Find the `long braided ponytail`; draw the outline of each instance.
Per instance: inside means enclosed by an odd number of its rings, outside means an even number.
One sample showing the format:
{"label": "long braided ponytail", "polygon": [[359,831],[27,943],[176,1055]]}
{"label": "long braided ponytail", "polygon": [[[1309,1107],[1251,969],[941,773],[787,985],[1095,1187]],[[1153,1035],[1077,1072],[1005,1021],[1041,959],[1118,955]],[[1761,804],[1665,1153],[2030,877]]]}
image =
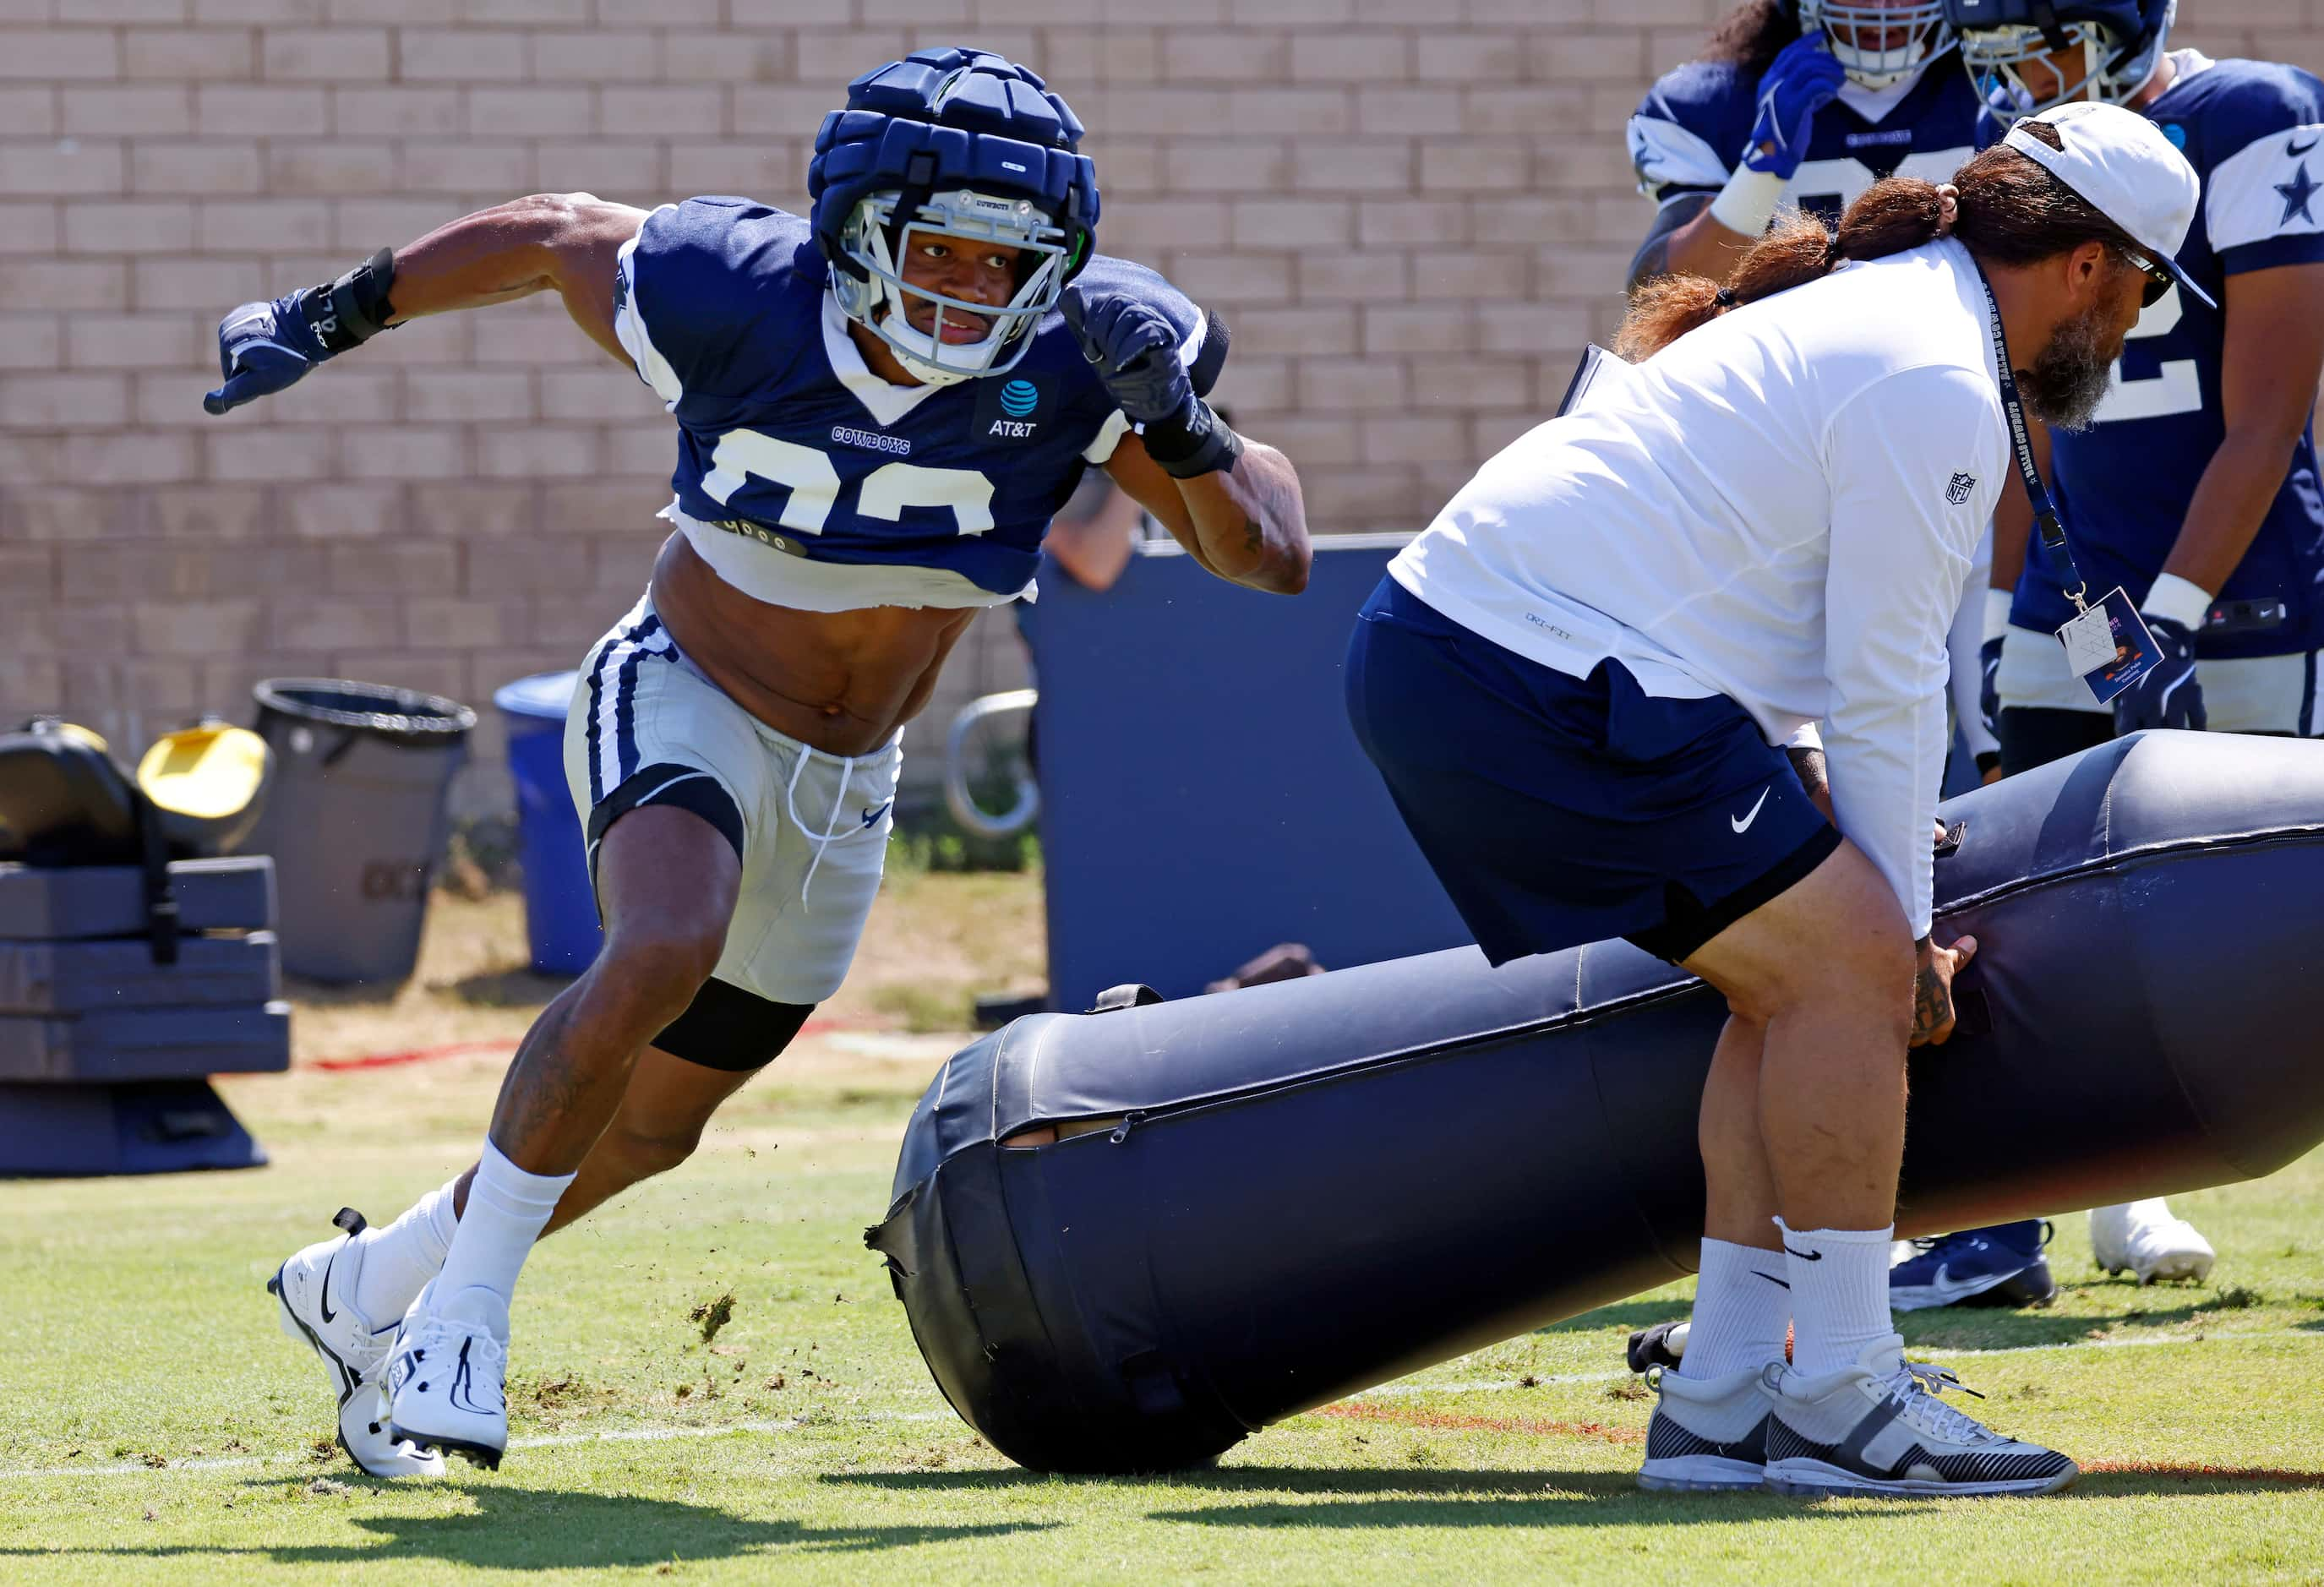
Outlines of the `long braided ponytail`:
{"label": "long braided ponytail", "polygon": [[[1893,177],[1877,181],[1846,209],[1834,234],[1801,210],[1786,211],[1743,257],[1726,288],[1701,276],[1672,274],[1641,283],[1616,337],[1614,351],[1630,363],[1643,361],[1682,336],[1735,307],[1766,298],[1828,274],[1844,261],[1876,259],[1912,249],[1948,235],[1956,235],[1980,258],[2005,264],[2023,264],[2070,251],[2090,239],[2131,245],[2120,229],[2039,163],[1999,143],[1964,163],[1950,183],[1936,185],[1917,179]],[[2060,145],[2057,133],[2045,123],[2019,124],[2052,148]]]}

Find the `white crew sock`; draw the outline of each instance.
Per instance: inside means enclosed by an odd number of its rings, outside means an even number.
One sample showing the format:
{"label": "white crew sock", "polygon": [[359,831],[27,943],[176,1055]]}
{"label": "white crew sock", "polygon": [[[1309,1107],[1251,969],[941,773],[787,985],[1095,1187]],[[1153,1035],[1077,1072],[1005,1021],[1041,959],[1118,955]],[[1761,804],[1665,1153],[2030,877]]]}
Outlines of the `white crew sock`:
{"label": "white crew sock", "polygon": [[566,1188],[573,1183],[576,1175],[549,1176],[532,1174],[516,1166],[487,1139],[433,1293],[441,1301],[470,1287],[482,1287],[510,1302],[519,1272]]}
{"label": "white crew sock", "polygon": [[1702,1241],[1699,1283],[1679,1375],[1692,1379],[1709,1379],[1761,1368],[1782,1360],[1793,1305],[1784,1254],[1707,1238]]}
{"label": "white crew sock", "polygon": [[390,1226],[367,1229],[359,1238],[363,1263],[354,1299],[356,1308],[378,1329],[391,1328],[399,1323],[414,1298],[443,1265],[456,1223],[453,1181],[424,1195]]}
{"label": "white crew sock", "polygon": [[1803,1375],[1813,1378],[1858,1364],[1868,1348],[1895,1333],[1889,1305],[1888,1275],[1893,1226],[1872,1231],[1794,1230],[1778,1218],[1792,1293],[1794,1333],[1793,1367]]}

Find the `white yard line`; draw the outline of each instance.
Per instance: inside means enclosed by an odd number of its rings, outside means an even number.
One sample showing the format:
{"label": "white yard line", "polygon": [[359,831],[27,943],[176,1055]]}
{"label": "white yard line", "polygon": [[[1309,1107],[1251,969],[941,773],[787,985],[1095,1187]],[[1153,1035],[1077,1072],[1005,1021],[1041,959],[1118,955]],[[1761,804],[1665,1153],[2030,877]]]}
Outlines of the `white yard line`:
{"label": "white yard line", "polygon": [[[550,1435],[512,1439],[511,1451],[570,1447],[605,1443],[653,1443],[744,1435],[776,1435],[809,1425],[796,1417],[715,1426],[652,1426],[600,1432]],[[192,1458],[153,1468],[139,1462],[86,1466],[0,1467],[0,1480],[73,1477],[144,1477],[158,1474],[317,1465],[309,1454],[289,1454]],[[1943,1359],[2001,1357],[2066,1350],[2098,1350],[2204,1344],[2222,1342],[2292,1338],[2324,1340],[2315,1329],[2290,1328],[2241,1332],[2213,1332],[2200,1337],[2142,1336],[1980,1350],[1968,1349],[1930,1352]],[[1524,1387],[1517,1379],[1485,1381],[1393,1383],[1365,1390],[1348,1398],[1502,1391]],[[834,1416],[831,1426],[854,1420],[879,1424],[954,1421],[951,1412],[874,1412]],[[1536,1376],[1533,1386],[1612,1382],[1633,1377],[1627,1370],[1605,1371]]]}

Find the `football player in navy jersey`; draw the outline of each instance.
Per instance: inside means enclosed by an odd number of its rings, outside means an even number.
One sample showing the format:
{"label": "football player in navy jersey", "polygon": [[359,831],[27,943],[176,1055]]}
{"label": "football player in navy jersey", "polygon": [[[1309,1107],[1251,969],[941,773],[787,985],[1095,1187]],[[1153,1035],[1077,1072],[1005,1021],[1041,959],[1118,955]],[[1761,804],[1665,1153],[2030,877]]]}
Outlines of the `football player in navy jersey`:
{"label": "football player in navy jersey", "polygon": [[[1997,728],[2006,772],[2020,772],[2142,727],[2176,727],[2315,736],[2324,730],[2319,702],[2319,649],[2324,646],[2324,521],[2311,421],[2324,340],[2324,82],[2295,67],[2166,48],[2176,0],[1952,0],[1964,63],[1987,103],[2024,112],[2084,97],[2130,106],[2157,122],[2200,174],[2203,199],[2181,260],[2219,305],[2215,309],[2174,288],[2148,306],[2126,345],[2112,387],[2088,429],[2036,437],[2090,599],[2119,585],[2134,596],[2168,659],[2111,706],[2098,705],[2068,667],[2054,632],[2073,614],[2060,564],[2029,540],[2031,511],[2013,486],[1999,509],[1983,650],[1986,710]],[[2215,1252],[2201,1234],[2157,1199],[2094,1211],[2089,1232],[2098,1265],[2149,1280],[2207,1278]],[[2041,1238],[2037,1223],[2018,1223],[1946,1237],[1914,1259],[1929,1306],[1954,1300]]]}
{"label": "football player in navy jersey", "polygon": [[1658,204],[1656,217],[1631,265],[1630,283],[1673,272],[1724,281],[1782,205],[1803,208],[1832,226],[1846,206],[1882,177],[1899,174],[1942,182],[1975,152],[1979,104],[1955,65],[1941,1],[1746,0],[1722,20],[1702,56],[1658,78],[1628,122],[1628,139],[1641,192]]}
{"label": "football player in navy jersey", "polygon": [[503,1395],[510,1296],[536,1239],[688,1156],[712,1112],[783,1048],[844,977],[881,873],[906,722],[927,702],[941,663],[980,609],[1028,597],[1043,531],[1089,466],[1102,466],[1215,575],[1262,590],[1297,593],[1310,562],[1297,478],[1282,454],[1237,437],[1204,401],[1228,353],[1228,329],[1148,269],[1093,253],[1099,194],[1074,115],[1032,72],[989,53],[927,50],[859,78],[816,138],[806,218],[737,198],[698,198],[647,213],[583,194],[531,197],[464,217],[327,284],[235,309],[220,326],[224,383],[205,401],[214,413],[273,392],[401,320],[555,290],[583,332],[638,373],[678,422],[671,524],[643,598],[591,651],[579,675],[565,745],[606,934],[600,957],[532,1026],[507,1075],[476,1165],[380,1231],[343,1210],[340,1237],[301,1250],[270,1281],[284,1330],[313,1345],[329,1370],[348,1452],[374,1475],[437,1472],[447,1452],[497,1466],[508,1438]]}

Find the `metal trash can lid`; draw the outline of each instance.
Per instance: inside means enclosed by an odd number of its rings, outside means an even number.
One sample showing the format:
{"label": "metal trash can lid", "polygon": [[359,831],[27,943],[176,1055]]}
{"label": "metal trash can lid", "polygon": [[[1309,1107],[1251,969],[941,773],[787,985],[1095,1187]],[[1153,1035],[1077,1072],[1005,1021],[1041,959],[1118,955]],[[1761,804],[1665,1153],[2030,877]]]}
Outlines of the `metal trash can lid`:
{"label": "metal trash can lid", "polygon": [[534,674],[511,682],[495,690],[493,698],[496,707],[510,715],[562,724],[567,719],[576,673],[571,669]]}
{"label": "metal trash can lid", "polygon": [[317,678],[270,678],[258,682],[252,692],[263,712],[271,711],[290,718],[360,730],[404,744],[420,747],[447,745],[463,738],[477,724],[477,712],[457,701],[413,690],[344,679]]}

